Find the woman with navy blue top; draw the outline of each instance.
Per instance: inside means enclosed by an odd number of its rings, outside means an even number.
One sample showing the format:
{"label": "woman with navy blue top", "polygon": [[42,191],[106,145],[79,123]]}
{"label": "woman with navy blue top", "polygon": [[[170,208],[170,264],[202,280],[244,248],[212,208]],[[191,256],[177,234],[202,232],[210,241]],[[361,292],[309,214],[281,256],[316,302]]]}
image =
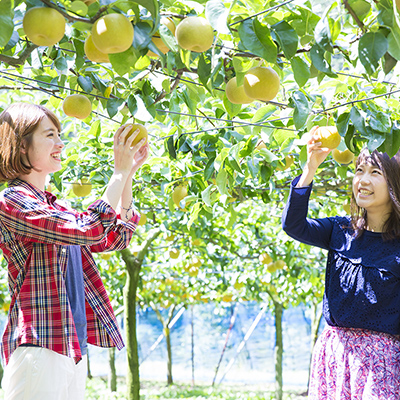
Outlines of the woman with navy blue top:
{"label": "woman with navy blue top", "polygon": [[353,181],[351,217],[334,217],[315,219],[307,218],[308,203],[313,179],[318,167],[331,151],[322,147],[315,137],[316,127],[311,130],[307,146],[308,158],[301,176],[294,179],[283,215],[282,226],[288,235],[301,242],[328,250],[323,313],[327,326],[317,341],[313,354],[308,398],[318,400],[377,399],[398,400],[400,396],[400,155],[391,158],[385,153],[363,150],[357,159]]}

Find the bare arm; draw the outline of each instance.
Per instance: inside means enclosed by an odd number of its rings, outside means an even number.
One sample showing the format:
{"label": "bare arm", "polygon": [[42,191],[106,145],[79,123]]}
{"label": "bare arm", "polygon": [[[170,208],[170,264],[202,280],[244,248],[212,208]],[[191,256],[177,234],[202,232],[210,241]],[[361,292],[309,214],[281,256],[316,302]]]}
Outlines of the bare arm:
{"label": "bare arm", "polygon": [[115,211],[122,197],[124,190],[129,178],[131,184],[132,171],[137,163],[135,160],[135,156],[144,143],[144,139],[134,146],[132,147],[133,140],[136,136],[135,134],[131,135],[125,142],[125,139],[131,128],[131,125],[122,125],[117,131],[114,137],[114,172],[102,197],[102,200],[106,201]]}

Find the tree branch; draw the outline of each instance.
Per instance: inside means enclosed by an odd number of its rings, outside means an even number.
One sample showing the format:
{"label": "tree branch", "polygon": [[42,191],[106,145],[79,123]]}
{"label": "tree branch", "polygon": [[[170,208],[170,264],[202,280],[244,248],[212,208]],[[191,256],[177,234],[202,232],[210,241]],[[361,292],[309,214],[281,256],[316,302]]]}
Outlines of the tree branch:
{"label": "tree branch", "polygon": [[[179,71],[177,75],[174,79],[174,81],[170,88],[170,93],[174,91],[177,87],[180,81],[181,77],[183,73],[182,71]],[[154,102],[155,103],[157,103],[163,99],[168,94],[163,90],[157,97]]]}
{"label": "tree branch", "polygon": [[38,46],[34,44],[28,44],[24,51],[20,54],[18,58],[16,58],[9,56],[0,54],[0,61],[12,66],[19,66],[24,64],[27,59],[34,50],[39,47],[40,46]]}
{"label": "tree branch", "polygon": [[348,0],[342,0],[343,3],[345,7],[350,14],[353,18],[356,23],[361,29],[364,32],[366,32],[366,30],[365,26],[359,18],[351,6],[349,5]]}
{"label": "tree branch", "polygon": [[88,19],[74,16],[69,14],[50,1],[48,0],[41,0],[44,4],[51,8],[53,8],[59,12],[61,14],[70,22],[82,22],[90,24],[94,22],[93,21]]}

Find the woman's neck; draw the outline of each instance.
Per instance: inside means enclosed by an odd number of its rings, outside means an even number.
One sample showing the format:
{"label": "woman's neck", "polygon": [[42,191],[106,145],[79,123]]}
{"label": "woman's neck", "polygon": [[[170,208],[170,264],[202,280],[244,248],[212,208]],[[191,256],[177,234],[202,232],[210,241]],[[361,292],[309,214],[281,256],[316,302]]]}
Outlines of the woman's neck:
{"label": "woman's neck", "polygon": [[33,171],[32,173],[25,175],[21,175],[17,177],[34,186],[38,189],[42,191],[46,190],[45,189],[46,181],[47,176],[43,176],[39,174],[35,174]]}
{"label": "woman's neck", "polygon": [[385,223],[386,223],[390,215],[390,213],[384,214],[383,216],[380,212],[379,214],[370,213],[371,212],[367,213],[367,227],[366,229],[373,232],[383,232],[384,230]]}

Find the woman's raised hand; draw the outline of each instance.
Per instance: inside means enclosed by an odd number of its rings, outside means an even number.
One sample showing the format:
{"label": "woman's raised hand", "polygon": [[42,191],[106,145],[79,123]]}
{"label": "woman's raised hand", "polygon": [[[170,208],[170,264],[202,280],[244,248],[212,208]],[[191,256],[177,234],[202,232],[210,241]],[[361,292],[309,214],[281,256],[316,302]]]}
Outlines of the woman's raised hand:
{"label": "woman's raised hand", "polygon": [[331,150],[326,148],[321,148],[321,142],[318,141],[319,139],[316,133],[319,126],[314,126],[307,135],[307,161],[302,174],[297,184],[297,187],[301,187],[310,185],[320,164],[326,159]]}
{"label": "woman's raised hand", "polygon": [[320,126],[314,126],[307,135],[308,135],[307,146],[307,164],[309,169],[315,172],[321,163],[326,159],[332,149],[321,148],[321,143],[316,133],[319,127]]}
{"label": "woman's raised hand", "polygon": [[135,130],[131,135],[130,132],[132,128],[132,124],[125,124],[118,129],[114,137],[114,168],[115,172],[126,174],[128,175],[132,173],[132,170],[136,170],[146,161],[148,154],[148,145],[145,139],[140,140],[137,144],[133,145],[134,140],[139,133],[139,129]]}

